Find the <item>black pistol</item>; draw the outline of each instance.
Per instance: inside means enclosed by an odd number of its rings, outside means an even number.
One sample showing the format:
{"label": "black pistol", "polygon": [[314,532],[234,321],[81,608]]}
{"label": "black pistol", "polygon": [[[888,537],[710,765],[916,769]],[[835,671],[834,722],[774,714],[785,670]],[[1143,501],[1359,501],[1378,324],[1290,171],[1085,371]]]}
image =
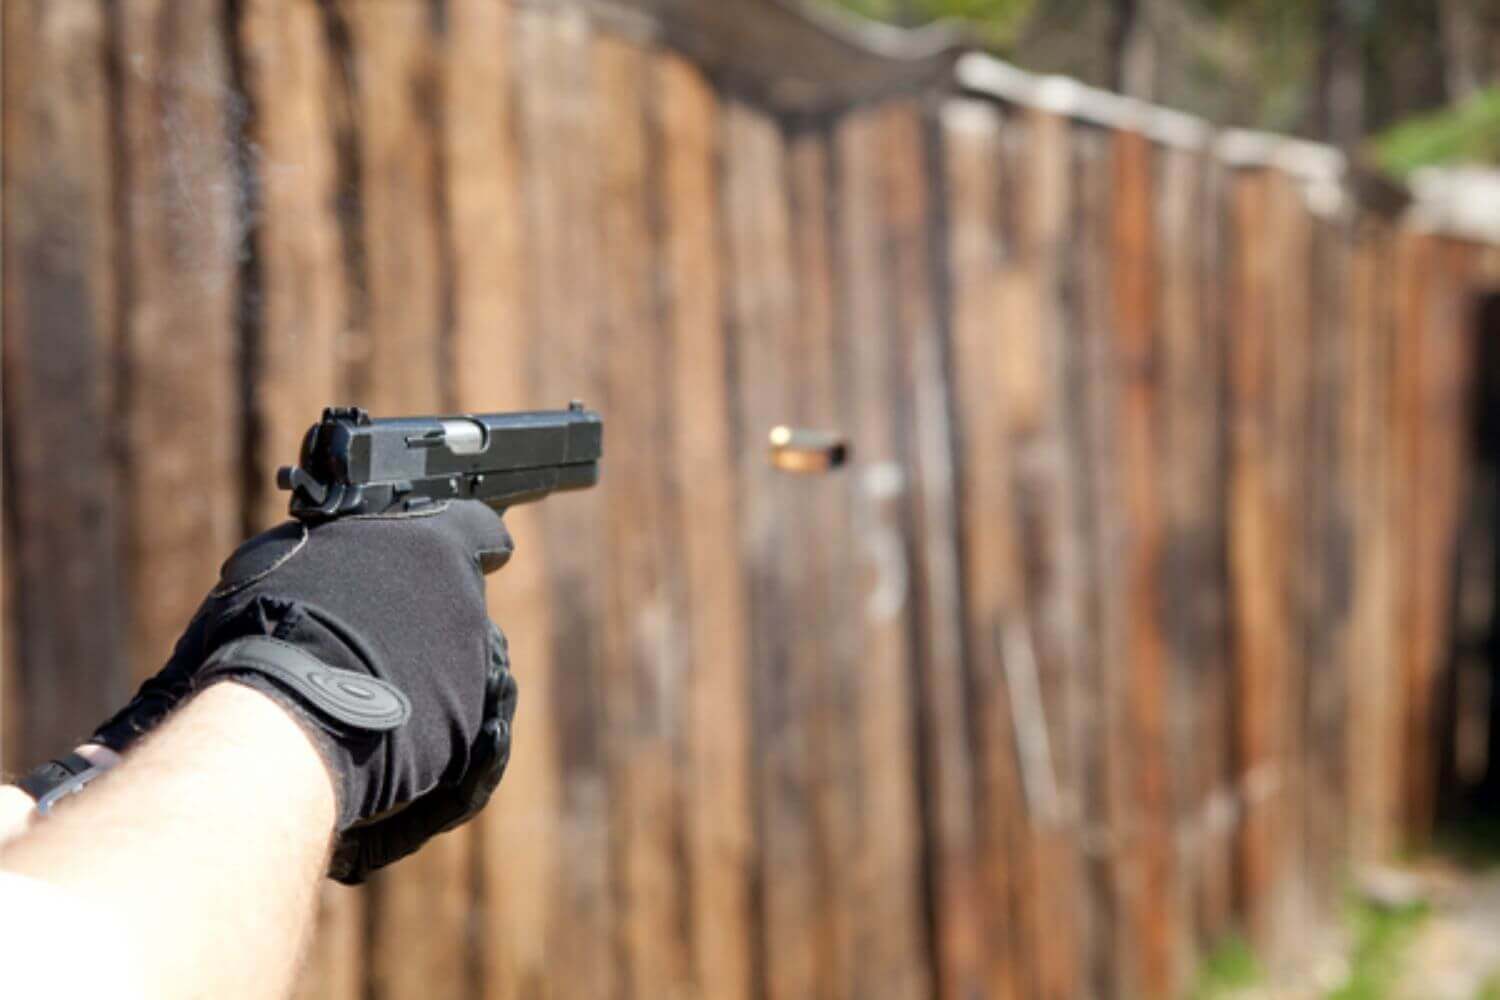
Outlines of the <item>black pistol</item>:
{"label": "black pistol", "polygon": [[599,414],[574,401],[567,410],[457,416],[373,419],[360,408],[328,408],[304,438],[298,466],[279,469],[277,487],[291,492],[290,514],[303,521],[317,521],[352,515],[412,510],[448,500],[477,499],[502,512],[515,504],[538,500],[558,491],[586,489],[598,483],[602,453],[603,422]]}

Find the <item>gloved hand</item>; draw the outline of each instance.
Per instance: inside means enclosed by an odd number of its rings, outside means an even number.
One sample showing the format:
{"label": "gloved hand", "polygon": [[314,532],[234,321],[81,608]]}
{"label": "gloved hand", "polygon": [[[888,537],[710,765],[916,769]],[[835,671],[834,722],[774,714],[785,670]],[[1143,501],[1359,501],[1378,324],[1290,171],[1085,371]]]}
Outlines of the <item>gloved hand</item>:
{"label": "gloved hand", "polygon": [[147,681],[128,705],[98,729],[93,740],[122,753],[192,691],[227,677],[263,691],[286,707],[312,736],[330,770],[338,799],[337,834],[329,875],[352,884],[477,814],[499,782],[508,761],[516,695],[504,637],[486,616],[483,576],[509,560],[513,543],[499,516],[480,503],[465,500],[404,513],[351,517],[310,526],[290,521],[243,544],[224,565],[219,583],[204,601],[161,672]]}

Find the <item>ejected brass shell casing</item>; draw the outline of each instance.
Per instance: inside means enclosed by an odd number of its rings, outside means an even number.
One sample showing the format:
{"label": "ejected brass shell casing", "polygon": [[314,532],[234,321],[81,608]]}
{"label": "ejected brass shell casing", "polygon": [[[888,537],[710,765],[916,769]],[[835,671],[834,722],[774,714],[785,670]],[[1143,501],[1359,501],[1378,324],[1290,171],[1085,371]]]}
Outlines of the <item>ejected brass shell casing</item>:
{"label": "ejected brass shell casing", "polygon": [[808,474],[826,473],[842,466],[848,459],[849,449],[845,439],[837,433],[797,429],[779,425],[770,431],[770,457],[773,466],[784,471]]}

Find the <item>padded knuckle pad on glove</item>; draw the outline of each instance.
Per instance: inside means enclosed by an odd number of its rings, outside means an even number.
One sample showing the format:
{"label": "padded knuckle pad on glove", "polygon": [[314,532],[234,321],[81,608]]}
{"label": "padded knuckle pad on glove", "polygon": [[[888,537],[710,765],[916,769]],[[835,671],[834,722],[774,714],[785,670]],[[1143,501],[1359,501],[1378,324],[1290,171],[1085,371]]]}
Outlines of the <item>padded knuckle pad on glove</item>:
{"label": "padded knuckle pad on glove", "polygon": [[267,637],[249,637],[228,643],[216,650],[204,665],[201,676],[247,671],[263,674],[285,684],[312,707],[337,721],[364,731],[383,732],[398,728],[410,718],[412,710],[409,700],[399,689],[377,678],[361,673],[332,667],[296,646]]}

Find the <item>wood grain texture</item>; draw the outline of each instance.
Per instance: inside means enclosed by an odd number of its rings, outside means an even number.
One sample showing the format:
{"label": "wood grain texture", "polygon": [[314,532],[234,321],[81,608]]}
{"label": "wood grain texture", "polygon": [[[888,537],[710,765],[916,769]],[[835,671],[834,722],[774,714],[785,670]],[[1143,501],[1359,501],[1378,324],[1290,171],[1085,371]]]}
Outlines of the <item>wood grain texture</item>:
{"label": "wood grain texture", "polygon": [[[105,13],[95,6],[22,2],[4,6],[4,306],[4,435],[9,597],[5,627],[8,669],[4,741],[9,765],[30,768],[83,738],[127,694],[123,553],[119,496],[121,481],[115,413],[119,288],[110,96],[106,68],[108,38]],[[89,627],[78,627],[78,615],[86,610]]]}
{"label": "wood grain texture", "polygon": [[246,3],[236,33],[250,106],[256,110],[248,125],[258,197],[252,238],[259,271],[251,317],[255,326],[253,410],[258,501],[252,513],[256,528],[268,527],[286,517],[286,495],[273,488],[276,467],[295,461],[305,433],[324,408],[344,397],[339,347],[351,313],[336,207],[339,194],[335,153],[335,127],[327,94],[334,83],[323,25],[316,4],[302,0],[289,4],[265,0]]}
{"label": "wood grain texture", "polygon": [[1394,299],[1392,232],[1373,225],[1360,231],[1350,266],[1348,345],[1349,361],[1344,432],[1351,473],[1361,499],[1354,512],[1352,635],[1346,679],[1346,764],[1349,777],[1349,851],[1354,860],[1368,863],[1387,855],[1397,841],[1401,774],[1397,718],[1400,704],[1398,679],[1397,542],[1394,505],[1393,425]]}
{"label": "wood grain texture", "polygon": [[1277,270],[1260,293],[1266,298],[1272,351],[1269,370],[1271,388],[1269,469],[1273,504],[1279,512],[1279,577],[1265,582],[1279,589],[1275,597],[1287,638],[1288,660],[1273,706],[1279,746],[1276,756],[1280,777],[1276,790],[1268,794],[1267,809],[1281,857],[1268,902],[1273,932],[1265,944],[1271,962],[1295,954],[1311,931],[1305,828],[1307,809],[1305,751],[1308,712],[1309,634],[1316,569],[1303,556],[1311,544],[1308,515],[1313,503],[1313,485],[1326,471],[1310,465],[1313,314],[1315,291],[1311,282],[1287,282],[1280,277],[1284,272],[1315,274],[1312,221],[1301,186],[1288,176],[1270,174],[1266,224],[1269,252]]}
{"label": "wood grain texture", "polygon": [[1170,741],[1177,860],[1174,896],[1180,915],[1173,938],[1178,974],[1193,966],[1196,954],[1228,932],[1233,886],[1224,804],[1232,800],[1229,669],[1225,639],[1223,385],[1224,323],[1220,309],[1227,297],[1217,291],[1223,272],[1221,180],[1207,158],[1184,150],[1159,152],[1156,218],[1159,251],[1161,439],[1160,468],[1163,527],[1163,586],[1171,708]]}
{"label": "wood grain texture", "polygon": [[[528,360],[532,351],[530,257],[527,251],[521,146],[518,138],[516,26],[509,5],[479,0],[458,0],[447,7],[448,29],[443,72],[444,114],[443,181],[452,250],[452,343],[454,407],[474,413],[559,405],[544,398],[529,375]],[[553,896],[561,861],[556,842],[561,794],[555,743],[548,731],[554,717],[551,597],[539,509],[525,505],[508,512],[506,522],[517,542],[517,556],[487,587],[490,615],[505,631],[520,692],[512,758],[502,785],[479,821],[476,833],[480,967],[484,991],[522,999],[546,995],[553,953]]]}
{"label": "wood grain texture", "polygon": [[1259,171],[1237,176],[1233,196],[1235,275],[1229,353],[1231,403],[1229,517],[1229,548],[1236,670],[1238,781],[1244,812],[1239,845],[1240,892],[1250,932],[1266,948],[1277,928],[1276,894],[1286,871],[1283,816],[1286,780],[1286,712],[1295,641],[1284,589],[1288,513],[1275,469],[1277,441],[1275,362],[1278,344],[1270,290],[1276,279],[1276,245],[1267,232],[1274,179]]}
{"label": "wood grain texture", "polygon": [[751,586],[753,696],[756,756],[757,828],[761,851],[760,906],[764,983],[768,997],[813,996],[819,979],[817,869],[811,764],[810,676],[793,648],[798,613],[792,596],[805,586],[805,562],[793,547],[795,483],[767,463],[762,443],[771,428],[785,421],[789,397],[786,374],[792,362],[785,341],[796,333],[798,301],[791,271],[791,241],[785,141],[776,124],[743,104],[730,105],[726,117],[724,201],[731,334],[738,380],[737,406],[742,557]]}
{"label": "wood grain texture", "polygon": [[1343,752],[1349,695],[1346,685],[1350,637],[1352,526],[1355,508],[1362,502],[1341,430],[1349,381],[1349,259],[1353,244],[1342,227],[1315,222],[1311,238],[1311,314],[1309,318],[1305,418],[1307,479],[1304,503],[1304,550],[1310,558],[1304,613],[1303,723],[1305,876],[1310,920],[1316,927],[1338,917],[1336,903],[1347,841],[1348,779]]}
{"label": "wood grain texture", "polygon": [[1025,863],[1021,838],[1028,822],[1016,755],[1016,740],[1001,654],[1003,632],[1014,625],[1022,590],[1018,560],[1006,399],[993,389],[1003,363],[1005,245],[1000,213],[1001,185],[1014,179],[1003,175],[1000,146],[1001,116],[991,108],[976,104],[954,104],[945,109],[943,141],[949,206],[948,274],[952,311],[953,388],[957,426],[956,486],[969,682],[968,713],[974,728],[976,889],[982,922],[983,965],[972,978],[948,972],[947,986],[961,994],[1012,998],[1023,996],[1024,966],[1030,959],[1014,941],[1016,894],[1021,882],[1017,867]]}
{"label": "wood grain texture", "polygon": [[[331,888],[302,996],[735,997],[1149,997],[1181,991],[1198,957],[1241,922],[1273,962],[1296,949],[1333,895],[1345,856],[1372,862],[1430,828],[1448,718],[1454,559],[1468,494],[1473,295],[1500,277],[1500,253],[1362,217],[1348,227],[1315,216],[1300,182],[1272,166],[1245,168],[1038,110],[928,93],[783,120],[748,102],[752,92],[571,3],[252,0],[200,5],[13,2],[3,9],[4,441],[6,461],[0,743],[13,766],[77,737],[162,658],[238,532],[283,514],[269,478],[324,403],[357,402],[379,413],[555,408],[578,396],[607,414],[608,456],[601,488],[512,513],[518,556],[490,585],[490,613],[508,630],[522,692],[515,761],[485,818],[388,873],[370,897]],[[767,466],[764,434],[780,422],[846,431],[855,459],[842,473],[797,479]]]}
{"label": "wood grain texture", "polygon": [[1438,238],[1406,237],[1413,242],[1399,260],[1411,273],[1400,277],[1396,358],[1399,477],[1403,486],[1399,530],[1405,546],[1402,605],[1402,665],[1407,731],[1403,747],[1404,811],[1408,836],[1421,843],[1430,837],[1436,816],[1442,734],[1448,727],[1442,693],[1451,665],[1450,632],[1455,554],[1465,493],[1467,387],[1473,347],[1473,304],[1468,290],[1473,251],[1463,245]]}
{"label": "wood grain texture", "polygon": [[1395,244],[1394,304],[1393,311],[1392,458],[1395,484],[1393,517],[1398,569],[1396,602],[1397,678],[1399,708],[1396,716],[1399,771],[1397,798],[1401,830],[1408,831],[1419,822],[1414,803],[1424,794],[1418,786],[1428,769],[1427,733],[1433,702],[1419,681],[1424,649],[1418,622],[1420,580],[1413,575],[1421,559],[1420,511],[1425,497],[1420,480],[1424,437],[1421,426],[1423,359],[1421,344],[1431,290],[1433,241],[1417,233],[1400,233]]}
{"label": "wood grain texture", "polygon": [[860,970],[855,995],[926,996],[932,991],[931,971],[923,940],[921,892],[921,822],[915,772],[914,695],[908,658],[911,640],[907,622],[910,569],[901,505],[910,486],[907,470],[899,463],[898,431],[890,397],[898,373],[884,250],[881,124],[877,112],[854,113],[839,124],[835,142],[839,180],[836,251],[847,298],[844,336],[849,402],[845,420],[860,450],[851,523],[858,548],[854,553],[860,626],[855,655],[862,664],[863,681],[857,693],[860,837],[849,862],[856,875],[854,940]]}
{"label": "wood grain texture", "polygon": [[684,746],[684,716],[679,695],[687,668],[681,576],[675,543],[674,496],[668,479],[673,457],[661,440],[676,411],[662,367],[670,341],[661,327],[658,277],[662,250],[651,185],[655,135],[649,54],[633,44],[601,37],[592,46],[595,128],[602,157],[600,171],[604,308],[603,323],[608,339],[635,345],[633,350],[610,352],[605,369],[611,440],[611,474],[607,532],[610,570],[603,656],[608,697],[606,711],[611,747],[611,802],[619,940],[629,996],[679,996],[690,990],[691,958],[681,931],[688,913],[687,886],[676,857],[683,835],[679,764]]}
{"label": "wood grain texture", "polygon": [[123,405],[125,412],[126,515],[131,670],[138,679],[158,670],[188,618],[216,578],[219,562],[238,539],[241,515],[238,490],[242,435],[235,319],[240,226],[226,121],[244,110],[229,87],[225,27],[212,6],[146,2],[120,9],[116,56],[120,61],[120,170],[124,264]]}
{"label": "wood grain texture", "polygon": [[1032,111],[1009,119],[1003,132],[1006,166],[1002,168],[1002,237],[1008,250],[999,290],[1003,335],[1000,352],[1005,416],[1013,459],[1008,473],[1015,503],[1014,532],[1021,588],[1015,612],[994,636],[1010,690],[1010,709],[1027,808],[1021,916],[1033,961],[1032,990],[1043,996],[1071,996],[1093,979],[1103,984],[1112,973],[1103,968],[1102,921],[1092,910],[1083,850],[1087,785],[1100,776],[1090,756],[1096,747],[1085,705],[1096,692],[1090,634],[1085,624],[1092,610],[1086,564],[1092,534],[1087,423],[1080,378],[1084,357],[1080,332],[1088,320],[1077,291],[1082,241],[1072,218],[1080,202],[1070,128],[1064,118]]}
{"label": "wood grain texture", "polygon": [[[345,397],[339,349],[350,314],[345,265],[336,208],[335,128],[327,95],[333,83],[322,19],[315,4],[256,1],[246,4],[233,27],[246,101],[254,113],[245,124],[247,142],[254,148],[255,212],[250,238],[257,282],[247,317],[253,329],[252,353],[246,360],[255,381],[250,399],[254,466],[247,500],[252,531],[267,528],[286,518],[287,495],[274,488],[276,467],[296,461],[303,435],[324,408]],[[299,995],[336,1000],[361,996],[365,985],[364,893],[327,882],[321,892],[317,934],[299,985]]]}
{"label": "wood grain texture", "polygon": [[[547,503],[537,512],[547,580],[549,676],[543,677],[550,714],[538,717],[538,738],[549,739],[558,777],[549,886],[545,964],[527,969],[526,989],[560,997],[601,997],[622,989],[623,965],[614,887],[621,876],[611,848],[609,746],[605,699],[614,695],[606,685],[604,614],[609,574],[607,487]],[[600,259],[602,154],[598,148],[590,29],[577,11],[518,9],[513,18],[525,216],[525,245],[531,249],[527,288],[529,349],[523,370],[534,399],[554,408],[572,399],[602,399],[607,363],[599,338],[606,303]]]}
{"label": "wood grain texture", "polygon": [[[417,5],[351,3],[341,7],[353,44],[365,251],[368,270],[367,327],[358,334],[366,349],[367,385],[361,399],[374,415],[442,412],[446,388],[439,370],[439,342],[445,324],[444,219],[435,209],[440,197],[438,37],[427,10]],[[381,997],[409,997],[426,991],[459,996],[473,980],[467,921],[473,903],[471,833],[462,829],[437,838],[420,853],[374,878],[368,961],[372,990]]]}
{"label": "wood grain texture", "polygon": [[685,858],[691,889],[688,929],[697,989],[733,1000],[750,996],[752,983],[751,880],[753,841],[750,770],[751,678],[749,671],[746,585],[737,560],[724,558],[726,542],[738,532],[737,472],[724,329],[727,279],[721,254],[720,178],[716,168],[722,108],[701,72],[679,58],[663,57],[658,64],[658,97],[663,156],[661,201],[664,227],[667,322],[671,333],[672,384],[678,415],[671,438],[679,533],[688,599],[690,656],[684,698],[689,715]]}
{"label": "wood grain texture", "polygon": [[1090,988],[1102,996],[1122,996],[1138,980],[1140,952],[1135,937],[1136,925],[1126,908],[1131,892],[1128,867],[1128,780],[1131,755],[1125,715],[1128,673],[1129,593],[1124,584],[1124,547],[1129,527],[1120,499],[1123,495],[1121,458],[1117,445],[1120,379],[1113,354],[1113,165],[1110,135],[1073,127],[1068,133],[1071,193],[1069,266],[1072,303],[1065,330],[1070,339],[1067,384],[1074,411],[1070,456],[1081,499],[1074,529],[1082,541],[1085,584],[1077,598],[1085,609],[1087,642],[1075,691],[1077,737],[1090,928],[1087,948]]}
{"label": "wood grain texture", "polygon": [[1200,383],[1212,393],[1211,412],[1198,416],[1205,426],[1205,487],[1199,498],[1208,497],[1209,510],[1204,545],[1204,581],[1191,592],[1204,603],[1204,695],[1198,707],[1197,726],[1201,737],[1194,742],[1198,804],[1195,820],[1203,832],[1202,873],[1198,927],[1203,944],[1211,948],[1232,931],[1235,901],[1235,844],[1240,820],[1233,721],[1235,717],[1235,674],[1230,631],[1231,600],[1228,567],[1228,495],[1230,456],[1230,413],[1227,365],[1232,318],[1234,264],[1230,208],[1234,171],[1215,163],[1206,170],[1203,210],[1205,243],[1199,257],[1202,292],[1199,311],[1202,340],[1213,348]]}
{"label": "wood grain texture", "polygon": [[[848,516],[852,479],[846,471],[831,475],[797,477],[786,483],[798,515],[789,527],[788,547],[800,564],[791,598],[794,611],[791,652],[794,671],[804,678],[809,734],[813,836],[819,894],[815,931],[819,956],[818,995],[851,996],[857,987],[859,958],[854,948],[853,874],[845,860],[856,841],[857,806],[853,793],[858,763],[855,746],[857,731],[850,692],[859,684],[859,665],[853,656],[853,592],[846,569],[851,549]],[[796,427],[842,429],[842,332],[839,328],[840,291],[835,280],[832,221],[834,175],[830,131],[811,127],[789,138],[787,156],[789,209],[798,316],[780,348],[788,363],[785,421]]]}
{"label": "wood grain texture", "polygon": [[1124,726],[1128,755],[1128,811],[1122,821],[1129,832],[1122,876],[1124,899],[1136,944],[1139,978],[1126,992],[1146,996],[1166,996],[1178,990],[1172,952],[1176,924],[1171,787],[1168,754],[1169,694],[1165,647],[1162,502],[1157,470],[1160,448],[1158,252],[1151,216],[1153,199],[1152,150],[1144,136],[1124,131],[1115,136],[1113,148],[1113,306],[1115,341],[1113,364],[1119,374],[1115,442],[1121,461],[1121,501],[1126,522],[1123,587],[1127,621]]}
{"label": "wood grain texture", "polygon": [[937,293],[932,286],[933,212],[924,156],[927,126],[920,105],[898,101],[881,112],[885,170],[884,203],[899,364],[903,375],[898,391],[905,400],[901,446],[911,477],[912,591],[922,725],[925,833],[934,919],[936,985],[941,996],[968,996],[978,983],[983,952],[977,898],[971,735],[964,705],[966,685],[955,518],[954,476],[946,336],[939,326]]}

